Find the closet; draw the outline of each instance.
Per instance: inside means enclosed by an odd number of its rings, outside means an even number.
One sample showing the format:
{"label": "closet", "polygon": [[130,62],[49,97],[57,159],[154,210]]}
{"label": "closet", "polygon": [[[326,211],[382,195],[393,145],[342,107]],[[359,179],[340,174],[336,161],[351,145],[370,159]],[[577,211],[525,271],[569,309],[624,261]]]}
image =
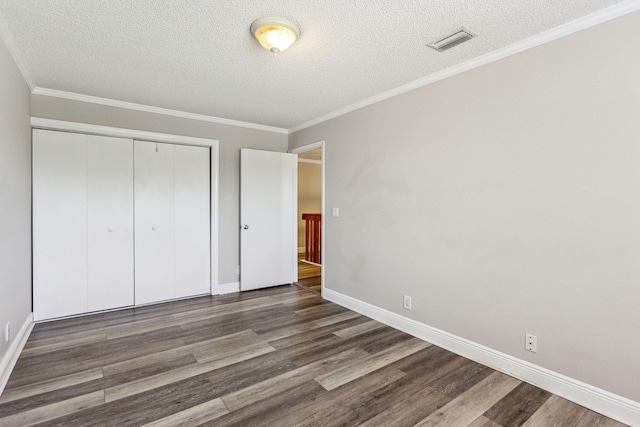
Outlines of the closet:
{"label": "closet", "polygon": [[33,290],[34,320],[41,320],[210,293],[210,148],[133,140],[129,138],[99,136],[68,132],[33,129]]}

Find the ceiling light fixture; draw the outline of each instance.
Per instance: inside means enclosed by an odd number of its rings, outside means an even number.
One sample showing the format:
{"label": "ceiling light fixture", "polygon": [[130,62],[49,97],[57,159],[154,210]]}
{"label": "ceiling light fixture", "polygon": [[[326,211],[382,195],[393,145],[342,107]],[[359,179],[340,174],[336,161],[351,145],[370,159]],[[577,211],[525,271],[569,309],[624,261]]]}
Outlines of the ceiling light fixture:
{"label": "ceiling light fixture", "polygon": [[278,53],[287,49],[292,44],[293,44],[300,35],[300,29],[296,24],[286,18],[276,17],[265,17],[255,20],[251,25],[250,30],[253,35],[264,48],[274,53],[274,57]]}

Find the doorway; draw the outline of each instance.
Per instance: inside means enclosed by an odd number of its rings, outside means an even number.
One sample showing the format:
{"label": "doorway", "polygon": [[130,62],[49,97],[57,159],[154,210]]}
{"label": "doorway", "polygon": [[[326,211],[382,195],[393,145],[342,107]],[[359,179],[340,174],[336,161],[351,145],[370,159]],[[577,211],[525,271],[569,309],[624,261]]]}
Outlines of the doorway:
{"label": "doorway", "polygon": [[323,243],[324,237],[323,223],[324,201],[324,167],[323,163],[324,151],[324,143],[320,142],[292,150],[290,152],[298,154],[297,198],[298,202],[297,222],[298,240],[298,279],[297,284],[319,294],[322,294],[323,282],[324,247]]}

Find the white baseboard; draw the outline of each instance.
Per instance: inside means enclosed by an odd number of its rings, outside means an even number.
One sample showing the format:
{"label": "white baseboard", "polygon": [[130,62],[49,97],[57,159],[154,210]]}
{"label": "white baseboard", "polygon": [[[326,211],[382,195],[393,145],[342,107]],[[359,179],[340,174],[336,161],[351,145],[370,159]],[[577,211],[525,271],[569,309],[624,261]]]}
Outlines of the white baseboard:
{"label": "white baseboard", "polygon": [[218,284],[215,291],[214,291],[213,295],[220,295],[233,293],[240,292],[240,282],[231,282],[233,283]]}
{"label": "white baseboard", "polygon": [[640,426],[640,403],[615,394],[498,351],[383,309],[323,287],[322,296],[326,299],[443,348],[556,394],[571,401],[626,424]]}
{"label": "white baseboard", "polygon": [[0,363],[0,394],[1,396],[8,381],[12,371],[23,349],[34,326],[33,313],[30,313],[15,337],[11,345]]}

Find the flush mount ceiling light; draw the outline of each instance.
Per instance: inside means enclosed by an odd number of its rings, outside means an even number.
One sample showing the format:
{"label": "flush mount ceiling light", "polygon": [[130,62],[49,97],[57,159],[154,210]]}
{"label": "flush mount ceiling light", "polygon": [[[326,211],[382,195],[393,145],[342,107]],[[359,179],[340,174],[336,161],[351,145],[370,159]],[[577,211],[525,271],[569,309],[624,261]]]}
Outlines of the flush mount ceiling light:
{"label": "flush mount ceiling light", "polygon": [[434,43],[427,46],[441,52],[451,48],[469,40],[475,37],[477,35],[463,27],[456,32]]}
{"label": "flush mount ceiling light", "polygon": [[264,17],[256,20],[251,24],[250,31],[263,47],[275,54],[285,50],[296,41],[300,34],[300,29],[296,24],[286,18],[276,17]]}

